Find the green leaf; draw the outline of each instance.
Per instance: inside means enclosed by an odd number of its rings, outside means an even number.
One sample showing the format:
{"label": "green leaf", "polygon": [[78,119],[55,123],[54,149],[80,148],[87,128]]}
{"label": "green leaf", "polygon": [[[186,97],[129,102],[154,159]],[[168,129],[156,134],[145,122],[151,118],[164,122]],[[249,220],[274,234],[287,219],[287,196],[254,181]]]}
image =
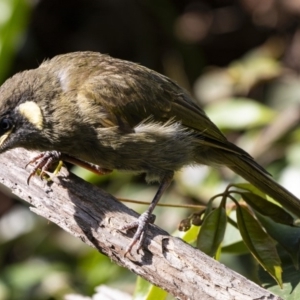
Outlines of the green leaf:
{"label": "green leaf", "polygon": [[29,2],[25,0],[0,0],[1,21],[0,32],[0,59],[1,63],[0,74],[0,83],[5,79],[15,52],[17,47],[19,47],[22,39],[21,36],[24,32],[29,18],[30,8]]}
{"label": "green leaf", "polygon": [[138,277],[137,280],[136,284],[136,288],[132,299],[135,300],[165,300],[168,294],[167,292],[153,285],[147,281],[140,277]]}
{"label": "green leaf", "polygon": [[296,300],[300,299],[300,274],[299,270],[296,270],[290,258],[284,250],[280,247],[278,247],[278,252],[280,257],[282,261],[283,271],[283,284],[282,288],[277,285],[265,271],[260,268],[258,273],[259,279],[263,287],[286,300]]}
{"label": "green leaf", "polygon": [[238,242],[225,246],[222,247],[222,252],[224,253],[237,254],[239,255],[249,253],[249,249],[248,249],[243,241],[238,241]]}
{"label": "green leaf", "polygon": [[261,197],[268,200],[269,196],[262,192],[257,188],[251,184],[249,183],[235,183],[237,184],[232,184],[232,186],[241,189],[246,190]]}
{"label": "green leaf", "polygon": [[224,237],[227,220],[226,212],[222,204],[218,208],[212,211],[207,215],[204,218],[197,241],[197,247],[202,251],[208,255],[214,257]]}
{"label": "green leaf", "polygon": [[263,215],[267,216],[273,219],[275,222],[280,223],[287,225],[293,225],[294,221],[293,217],[283,209],[280,207],[266,200],[266,199],[254,194],[250,193],[242,193],[242,196],[245,201],[249,205],[256,211]]}
{"label": "green leaf", "polygon": [[282,224],[276,223],[269,218],[257,212],[257,217],[262,225],[270,236],[280,244],[287,252],[290,256],[294,264],[295,268],[299,269],[300,253],[300,227],[292,227]]}
{"label": "green leaf", "polygon": [[252,215],[246,206],[239,205],[238,203],[237,208],[237,220],[240,232],[245,243],[254,257],[263,267],[277,282],[282,287],[282,281],[281,272],[282,274],[281,262],[276,249],[274,240],[264,231],[256,219]]}
{"label": "green leaf", "polygon": [[236,210],[230,212],[230,214],[229,215],[227,211],[227,223],[225,235],[222,244],[222,253],[233,254],[249,254],[249,250],[243,241],[239,230],[236,221]]}
{"label": "green leaf", "polygon": [[180,235],[181,239],[182,239],[186,242],[190,244],[191,244],[196,241],[199,234],[200,228],[199,226],[192,225],[190,229],[182,234]]}

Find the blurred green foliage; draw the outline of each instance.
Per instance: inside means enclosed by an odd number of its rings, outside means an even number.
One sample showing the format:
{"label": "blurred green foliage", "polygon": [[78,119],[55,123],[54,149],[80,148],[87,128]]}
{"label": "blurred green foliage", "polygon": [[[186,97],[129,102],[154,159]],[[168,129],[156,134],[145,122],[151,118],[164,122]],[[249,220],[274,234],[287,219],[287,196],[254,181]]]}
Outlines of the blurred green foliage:
{"label": "blurred green foliage", "polygon": [[1,64],[0,73],[0,82],[2,82],[7,76],[8,71],[11,66],[12,61],[17,50],[21,45],[24,40],[24,36],[25,32],[27,26],[31,8],[27,0],[1,0],[0,3],[0,60]]}
{"label": "blurred green foliage", "polygon": [[[214,122],[225,132],[229,139],[249,152],[274,175],[278,181],[299,196],[300,165],[299,160],[300,139],[299,118],[299,94],[300,46],[298,17],[300,10],[289,1],[278,4],[272,2],[267,9],[254,0],[232,1],[157,1],[43,0],[38,1],[20,0],[0,0],[0,81],[20,70],[36,67],[43,59],[62,53],[80,50],[94,50],[137,62],[159,71],[174,79],[192,93]],[[166,294],[139,279],[137,284],[134,275],[110,262],[110,260],[58,228],[30,212],[26,204],[14,198],[3,188],[0,203],[0,299],[62,299],[68,292],[93,296],[95,287],[104,284],[129,293],[140,299],[165,299]],[[294,268],[299,262],[298,249],[278,246],[283,268],[283,290],[279,290],[274,280],[266,275],[258,277],[256,262],[252,260],[249,251],[235,226],[237,222],[233,205],[226,203],[229,222],[224,233],[221,227],[216,237],[217,243],[212,243],[217,256],[221,261],[240,273],[289,299],[299,299],[299,272]],[[162,200],[174,203],[206,204],[213,195],[222,192],[228,183],[238,180],[236,176],[226,169],[217,170],[206,167],[185,168],[176,175],[175,183]],[[73,172],[118,197],[149,201],[154,195],[156,186],[146,186],[142,177],[114,172],[108,176],[98,177],[74,166]],[[157,216],[157,224],[170,232],[174,232],[179,222],[193,212],[188,209],[162,208],[158,207],[155,212]],[[286,239],[280,243],[290,245],[293,240],[297,240],[299,233],[262,217],[256,217],[274,239],[276,232]],[[189,231],[173,233],[194,244],[200,228],[193,225]],[[210,218],[219,220],[220,227],[224,226],[224,210],[219,206],[219,211],[213,212]],[[144,211],[144,207],[132,204],[132,208],[140,212]],[[239,212],[240,224],[242,216],[251,217],[246,211]],[[214,229],[208,221],[205,226],[209,232]]]}

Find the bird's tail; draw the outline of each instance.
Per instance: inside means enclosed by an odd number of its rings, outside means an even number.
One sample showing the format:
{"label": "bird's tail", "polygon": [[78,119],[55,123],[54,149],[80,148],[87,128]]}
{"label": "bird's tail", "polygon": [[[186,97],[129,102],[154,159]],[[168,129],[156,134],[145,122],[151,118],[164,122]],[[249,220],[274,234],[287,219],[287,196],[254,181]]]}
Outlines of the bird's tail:
{"label": "bird's tail", "polygon": [[232,153],[228,153],[223,157],[224,159],[223,164],[227,165],[230,169],[248,181],[260,190],[273,198],[281,204],[285,208],[296,216],[300,217],[300,200],[287,190],[275,181],[272,178],[264,169],[249,156],[241,155],[236,155]]}

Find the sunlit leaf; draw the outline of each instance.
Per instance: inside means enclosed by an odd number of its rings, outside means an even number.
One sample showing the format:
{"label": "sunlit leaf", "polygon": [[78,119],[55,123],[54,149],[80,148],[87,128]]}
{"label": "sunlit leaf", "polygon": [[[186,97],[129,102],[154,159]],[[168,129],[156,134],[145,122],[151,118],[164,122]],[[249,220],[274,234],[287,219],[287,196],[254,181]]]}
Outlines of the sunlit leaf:
{"label": "sunlit leaf", "polygon": [[253,185],[249,183],[236,183],[231,185],[233,186],[240,189],[246,190],[261,197],[265,199],[266,199],[270,196],[268,196]]}
{"label": "sunlit leaf", "polygon": [[140,277],[138,277],[137,280],[136,284],[136,288],[132,299],[135,300],[165,300],[168,294],[167,292],[153,285]]}
{"label": "sunlit leaf", "polygon": [[181,239],[182,239],[186,242],[190,244],[194,243],[196,241],[199,234],[200,228],[199,226],[192,225],[190,229],[182,234],[181,236],[180,234]]}

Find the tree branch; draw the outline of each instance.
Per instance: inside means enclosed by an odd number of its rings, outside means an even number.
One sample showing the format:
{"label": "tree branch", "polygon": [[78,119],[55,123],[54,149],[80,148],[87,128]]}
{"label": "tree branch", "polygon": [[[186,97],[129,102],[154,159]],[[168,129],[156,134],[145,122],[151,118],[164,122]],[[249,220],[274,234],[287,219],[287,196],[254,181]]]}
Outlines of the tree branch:
{"label": "tree branch", "polygon": [[179,239],[171,236],[161,229],[153,225],[149,230],[146,240],[147,247],[137,254],[134,247],[132,256],[123,257],[126,247],[130,242],[133,233],[127,234],[119,230],[123,225],[131,222],[138,215],[107,193],[67,172],[65,167],[51,183],[46,183],[36,176],[31,180],[30,187],[26,183],[29,172],[23,168],[33,155],[24,149],[16,149],[0,155],[0,182],[10,188],[12,192],[32,205],[31,210],[36,213],[55,223],[65,230],[102,253],[110,257],[115,263],[128,269],[167,291],[179,299],[281,299],[236,273]]}

